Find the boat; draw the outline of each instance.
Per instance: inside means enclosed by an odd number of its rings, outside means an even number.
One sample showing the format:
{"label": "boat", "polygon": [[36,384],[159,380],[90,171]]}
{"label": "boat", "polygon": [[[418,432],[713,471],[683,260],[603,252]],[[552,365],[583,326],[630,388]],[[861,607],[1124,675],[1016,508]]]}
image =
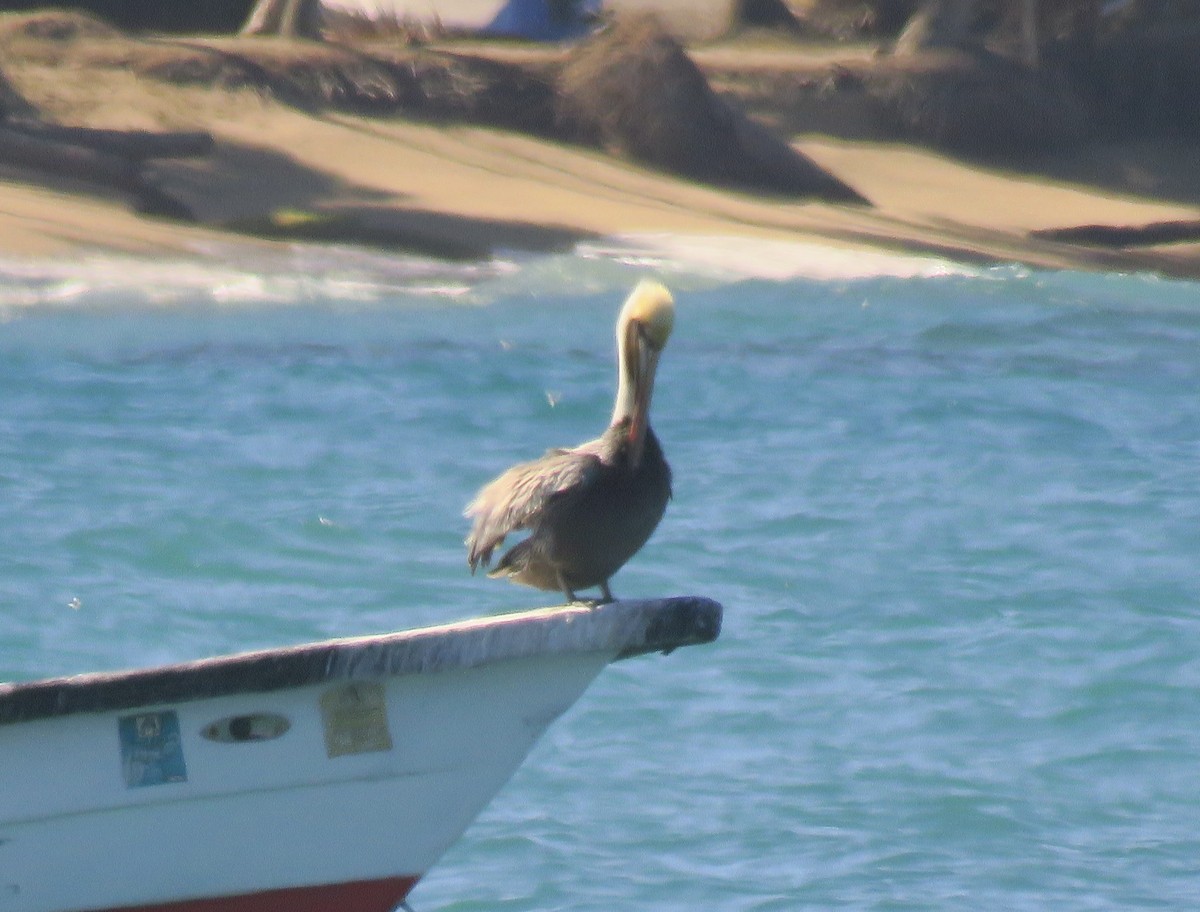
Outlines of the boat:
{"label": "boat", "polygon": [[551,608],[478,618],[446,625],[238,654],[161,667],[0,685],[0,912],[391,912],[504,785],[548,726],[574,703],[605,666],[615,660],[713,641],[719,634],[723,609],[709,598],[679,597]]}

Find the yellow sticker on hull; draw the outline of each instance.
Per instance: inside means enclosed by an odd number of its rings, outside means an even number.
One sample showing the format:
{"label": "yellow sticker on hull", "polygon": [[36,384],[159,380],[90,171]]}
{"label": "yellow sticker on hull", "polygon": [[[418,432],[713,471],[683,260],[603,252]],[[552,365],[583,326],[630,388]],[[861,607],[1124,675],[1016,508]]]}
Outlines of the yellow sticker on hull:
{"label": "yellow sticker on hull", "polygon": [[387,722],[385,690],[383,684],[375,682],[342,684],[321,694],[320,704],[326,750],[330,758],[363,753],[391,750],[393,746]]}

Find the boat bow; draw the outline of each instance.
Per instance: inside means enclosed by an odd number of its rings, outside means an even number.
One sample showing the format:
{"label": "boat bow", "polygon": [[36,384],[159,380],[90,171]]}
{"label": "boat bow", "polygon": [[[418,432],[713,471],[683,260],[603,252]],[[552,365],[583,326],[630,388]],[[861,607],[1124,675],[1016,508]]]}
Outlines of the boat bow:
{"label": "boat bow", "polygon": [[616,659],[711,642],[719,635],[723,612],[721,604],[705,597],[685,596],[645,600],[624,600],[593,607],[577,605],[503,614],[388,634],[348,638],[205,659],[149,669],[88,674],[19,684],[0,684],[0,725],[65,715],[130,709],[151,704],[177,703],[244,693],[260,693],[337,681],[365,680],[470,668],[501,661],[533,657],[587,653],[610,653]]}
{"label": "boat bow", "polygon": [[92,674],[0,686],[0,912],[289,912],[335,909],[345,912],[389,912],[461,834],[518,767],[543,731],[578,699],[605,665],[616,659],[712,641],[719,633],[722,609],[704,598],[672,598],[526,611],[395,633],[326,641],[146,669]]}

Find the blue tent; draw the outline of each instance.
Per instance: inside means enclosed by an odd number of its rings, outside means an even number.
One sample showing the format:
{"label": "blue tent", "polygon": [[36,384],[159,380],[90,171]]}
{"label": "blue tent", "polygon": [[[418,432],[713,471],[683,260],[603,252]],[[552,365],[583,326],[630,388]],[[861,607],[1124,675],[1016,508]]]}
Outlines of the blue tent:
{"label": "blue tent", "polygon": [[603,0],[509,0],[492,21],[482,30],[484,34],[541,41],[558,41],[581,37],[591,30],[593,21],[601,6]]}

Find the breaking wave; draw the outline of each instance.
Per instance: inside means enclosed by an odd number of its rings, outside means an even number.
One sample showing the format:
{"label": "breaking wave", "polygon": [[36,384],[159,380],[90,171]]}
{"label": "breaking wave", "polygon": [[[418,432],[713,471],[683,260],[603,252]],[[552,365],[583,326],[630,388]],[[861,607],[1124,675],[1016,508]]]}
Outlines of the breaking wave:
{"label": "breaking wave", "polygon": [[367,306],[433,298],[464,304],[487,304],[499,297],[522,293],[534,297],[599,294],[624,289],[634,275],[652,271],[688,288],[703,287],[746,279],[838,281],[884,277],[913,278],[979,275],[979,271],[947,260],[775,240],[646,234],[622,236],[578,245],[572,252],[557,254],[504,253],[484,262],[458,263],[353,247],[294,245],[277,251],[247,250],[230,243],[198,249],[194,257],[153,258],[94,253],[82,257],[30,260],[0,257],[0,320],[28,308],[202,306],[326,304]]}

